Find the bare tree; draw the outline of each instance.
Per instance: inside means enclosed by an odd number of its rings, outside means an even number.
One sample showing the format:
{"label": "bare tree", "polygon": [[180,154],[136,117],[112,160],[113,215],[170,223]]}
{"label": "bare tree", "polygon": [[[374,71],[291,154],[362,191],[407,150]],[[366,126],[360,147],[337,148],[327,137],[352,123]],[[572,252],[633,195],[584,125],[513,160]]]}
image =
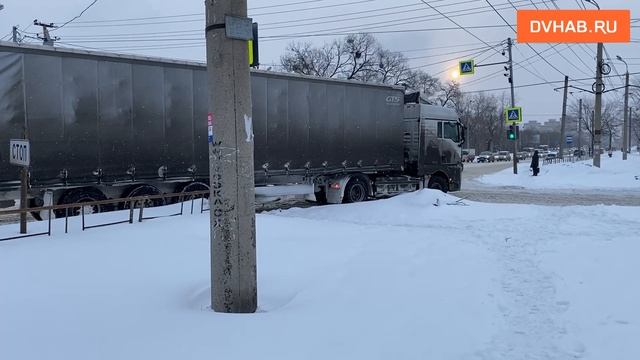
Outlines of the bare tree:
{"label": "bare tree", "polygon": [[330,78],[338,77],[345,67],[347,58],[343,44],[335,40],[334,42],[317,48],[308,43],[291,43],[287,48],[287,53],[281,57],[281,63],[285,71],[299,73],[299,74]]}
{"label": "bare tree", "polygon": [[452,81],[440,85],[440,90],[435,97],[439,105],[445,107],[456,107],[456,103],[461,95],[460,86],[458,82]]}
{"label": "bare tree", "polygon": [[384,49],[379,49],[377,54],[378,58],[377,75],[376,81],[383,84],[397,85],[406,84],[410,81],[414,74],[408,65],[408,60],[402,53],[389,51]]}
{"label": "bare tree", "polygon": [[363,33],[361,34],[348,35],[345,39],[345,51],[347,58],[343,72],[344,79],[353,80],[359,80],[367,82],[375,79],[376,71],[374,68],[376,55],[379,51],[380,47],[376,39],[370,34]]}
{"label": "bare tree", "polygon": [[407,87],[409,91],[416,92],[420,92],[424,98],[428,100],[434,98],[440,90],[441,86],[439,79],[432,76],[425,72],[419,70],[417,71],[413,71],[411,77],[407,83]]}
{"label": "bare tree", "polygon": [[384,49],[380,44],[371,34],[362,33],[347,36],[342,39],[316,47],[309,43],[292,43],[287,47],[286,52],[281,58],[281,63],[285,71],[306,75],[330,78],[336,78],[394,85],[404,85],[407,91],[420,92],[423,99],[432,104],[447,107],[457,108],[462,95],[458,83],[452,81],[444,83],[421,70],[411,70],[408,60],[402,53]]}
{"label": "bare tree", "polygon": [[486,150],[493,151],[500,136],[500,123],[502,120],[502,114],[499,101],[495,96],[482,93],[478,93],[470,96],[462,96],[458,97],[456,107],[458,114],[461,118],[463,123],[467,129],[469,141],[468,147],[481,151]]}
{"label": "bare tree", "polygon": [[383,49],[372,35],[364,33],[351,35],[339,40],[316,47],[309,43],[292,43],[287,47],[285,55],[281,56],[281,63],[285,71],[307,75],[331,78],[339,78],[351,80],[358,80],[368,82],[379,82],[387,84],[399,84],[406,81],[410,78],[410,71],[406,57],[400,53]]}

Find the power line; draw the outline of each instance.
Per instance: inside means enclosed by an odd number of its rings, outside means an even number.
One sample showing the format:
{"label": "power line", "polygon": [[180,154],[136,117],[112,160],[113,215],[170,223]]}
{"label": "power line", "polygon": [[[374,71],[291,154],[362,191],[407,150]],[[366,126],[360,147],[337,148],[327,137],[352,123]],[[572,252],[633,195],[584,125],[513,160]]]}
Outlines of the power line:
{"label": "power line", "polygon": [[[425,48],[413,49],[397,50],[395,51],[405,53],[410,52],[426,51],[433,50],[437,50],[442,49],[453,48],[469,46],[476,46],[482,44],[481,43],[474,43],[469,43],[453,45],[442,46]],[[494,44],[498,44],[504,42],[502,41],[494,41]],[[632,59],[634,58],[629,58]]]}
{"label": "power line", "polygon": [[107,23],[118,22],[135,21],[150,20],[154,20],[174,18],[178,18],[196,16],[204,16],[204,13],[190,13],[192,14],[187,14],[167,15],[163,16],[143,17],[134,18],[112,19],[101,20],[85,21],[76,21],[75,24],[90,24]]}
{"label": "power line", "polygon": [[[547,59],[542,57],[538,51],[529,44],[527,43],[526,45],[540,57],[551,67],[558,72],[563,75],[565,74],[561,71],[547,60]],[[499,12],[491,3],[489,0],[485,0],[493,9],[496,14],[507,24],[509,24],[509,23]],[[517,6],[516,8],[511,1],[512,0],[508,0],[511,5],[517,10]],[[511,29],[517,34],[517,32],[514,27],[510,25]]]}
{"label": "power line", "polygon": [[[398,20],[394,20],[383,22],[378,22],[374,23],[328,29],[320,30],[326,34],[328,31],[337,30],[351,29],[359,31],[363,31],[371,29],[378,29],[384,27],[392,27],[412,23],[421,23],[425,21],[424,16],[415,17],[420,20],[414,21],[407,21],[397,22]],[[202,33],[201,29],[193,29],[195,30],[168,32],[148,32],[105,35],[106,34],[90,35],[82,35],[65,37],[66,40],[77,40],[83,38],[100,37],[112,39],[116,37],[121,38],[130,38],[136,36],[147,36],[155,37],[159,34],[187,33],[198,34]],[[446,14],[450,15],[457,14],[461,16],[476,14],[484,12],[489,12],[492,10],[482,11],[473,11],[476,9],[463,9],[462,10],[452,11]],[[179,21],[153,22],[141,24],[130,24],[133,26],[160,24],[189,21],[199,21],[197,20],[181,20]],[[287,35],[289,37],[298,36],[302,37],[308,33],[304,33],[282,34],[276,36],[281,36]],[[432,20],[442,19],[442,17],[437,18],[434,16]],[[468,3],[468,0],[456,4]],[[373,17],[386,15],[384,14],[371,16]],[[384,9],[377,9],[372,11],[386,10]],[[370,27],[363,27],[363,26],[373,25]],[[175,15],[178,16],[187,16],[185,15]],[[383,23],[387,23],[387,25],[382,25]],[[407,20],[405,18],[400,20]],[[522,0],[524,3],[526,0]],[[273,38],[277,37],[271,36]],[[327,34],[331,35],[332,33]]]}
{"label": "power line", "polygon": [[[268,26],[274,24],[263,24],[262,29],[267,30],[290,28],[315,25],[321,25],[349,20],[361,20],[365,18],[359,16],[355,17],[340,19],[336,19],[330,16],[331,20],[314,22],[308,22],[301,24],[290,24],[290,22],[284,22],[288,25],[276,26]],[[379,25],[385,23],[400,21],[404,21],[397,25],[421,22],[419,21],[405,21],[408,20],[419,19],[424,20],[427,18],[434,20],[442,19],[442,17],[434,16],[415,16],[413,17],[390,20],[381,23],[379,22],[367,24],[366,25]],[[465,16],[483,13],[483,11],[475,11],[480,9],[487,8],[488,6],[471,8],[455,10],[445,13],[449,15],[457,14],[461,14],[457,16]],[[383,16],[410,13],[416,13],[415,8],[410,10],[405,10],[385,13],[376,15],[372,15],[366,18],[371,18]],[[441,7],[448,7],[478,2],[475,0],[463,0],[465,1],[460,1],[441,5]],[[328,30],[340,30],[345,27],[330,29]],[[529,1],[527,0],[519,0],[518,3]],[[502,5],[507,5],[507,3],[503,3]]]}
{"label": "power line", "polygon": [[56,28],[57,29],[51,30],[53,31],[64,27],[75,20],[76,20],[79,18],[94,5],[96,4],[98,0],[93,0],[91,3],[76,16]]}
{"label": "power line", "polygon": [[[460,58],[461,57],[457,56],[456,57],[444,60],[431,63],[412,67],[409,69],[414,70],[420,68],[422,68],[441,64],[454,61],[460,59]],[[484,47],[481,51],[474,52],[469,54],[462,55],[462,57],[467,57],[478,56],[483,54],[493,49],[495,46]]]}
{"label": "power line", "polygon": [[470,51],[478,51],[488,49],[486,48],[488,47],[484,46],[482,47],[468,48],[462,49],[453,52],[449,51],[445,53],[435,54],[429,54],[424,56],[408,57],[407,56],[407,60],[413,60],[429,58],[434,58],[436,57],[457,54]]}
{"label": "power line", "polygon": [[[439,16],[434,15],[428,16],[418,16],[407,18],[398,19],[381,22],[380,21],[352,26],[345,26],[334,28],[318,30],[325,32],[329,31],[350,30],[364,31],[372,29],[378,29],[382,27],[387,27],[412,24],[417,23],[423,23],[426,21],[431,21],[443,19],[451,20],[451,18],[485,13],[493,11],[491,10],[483,10],[477,11],[477,9],[488,8],[487,5],[483,7],[478,7],[471,9],[464,9],[447,12],[442,12],[438,10]],[[310,32],[299,32],[301,33],[286,34],[292,36],[301,36]],[[456,4],[466,3],[471,2],[467,0]],[[434,8],[431,4],[427,4],[431,7]],[[527,0],[520,0],[523,2]]]}
{"label": "power line", "polygon": [[[250,14],[250,16],[259,16],[281,14],[297,12],[300,12],[323,9],[341,7],[371,2],[376,0],[359,0],[350,2],[338,4],[327,5],[297,9],[283,10],[274,12],[255,14]],[[126,26],[138,26],[153,25],[188,22],[201,22],[203,19],[196,19],[192,20],[165,21],[161,22],[138,23],[126,24]],[[194,16],[204,16],[204,13],[198,13],[196,14],[181,14],[161,17],[134,18],[129,21],[134,21],[154,19],[171,18]],[[83,25],[71,26],[71,28],[106,27],[124,26],[121,24],[103,24],[106,22],[116,22],[121,20],[119,19],[115,19],[113,20],[102,20],[103,25]],[[92,22],[84,22],[85,24]],[[444,0],[437,0],[442,1]]]}
{"label": "power line", "polygon": [[[388,10],[395,10],[403,8],[414,8],[418,7],[422,8],[422,4],[411,4],[407,5],[403,5],[374,9],[351,12],[339,14],[335,14],[316,17],[307,18],[295,19],[265,23],[261,23],[262,26],[276,25],[296,23],[308,21],[320,20],[327,19],[336,19],[347,16],[354,15],[368,14]],[[407,11],[413,11],[412,9]],[[343,21],[341,20],[335,20],[338,21]]]}
{"label": "power line", "polygon": [[249,8],[249,10],[258,10],[271,8],[284,7],[303,4],[318,2],[322,2],[324,0],[308,0],[306,1],[300,1],[281,4],[269,5]]}
{"label": "power line", "polygon": [[[355,35],[363,32],[336,32],[334,33],[313,33],[290,35],[278,35],[261,37],[261,39],[265,39],[265,41],[281,40],[313,37],[334,36]],[[418,32],[443,31],[460,30],[460,27],[444,27],[442,28],[412,29],[400,30],[376,31],[371,31],[366,33],[373,34],[386,34],[395,33]],[[463,30],[474,29],[480,29],[503,28],[506,26],[502,25],[481,25],[479,26],[469,26],[462,29]],[[483,41],[486,45],[491,46],[487,43]]]}
{"label": "power line", "polygon": [[[443,13],[435,7],[430,4],[427,1],[423,0],[419,0],[423,3],[430,7],[430,8],[438,13],[454,24],[459,28],[463,30],[473,37],[482,42],[488,46],[490,46],[487,42],[483,40],[479,37],[469,30],[469,27],[466,27],[466,28],[462,26],[450,17]],[[530,73],[536,75],[530,70],[525,68],[525,70],[529,72]],[[507,25],[510,27],[513,27],[508,23],[507,21]],[[500,52],[496,50],[496,52],[498,52],[499,53]]]}
{"label": "power line", "polygon": [[[74,42],[79,43],[102,43],[125,42],[166,42],[167,40],[176,41],[203,41],[203,37],[193,38],[156,37],[142,38],[103,39],[93,40],[79,40]],[[266,41],[284,40],[291,39],[314,37],[335,36],[356,35],[362,32],[336,32],[334,33],[313,33],[297,35],[282,35],[266,36],[260,37],[261,40]],[[460,30],[456,27],[444,27],[440,28],[412,29],[379,31],[366,32],[370,34],[386,34],[395,33],[418,32],[428,32],[445,31]],[[480,26],[476,26],[466,27],[469,29],[480,29],[501,28],[505,25],[482,25]]]}
{"label": "power line", "polygon": [[483,43],[488,46],[492,46],[476,35],[467,28],[466,28],[462,26],[450,17],[443,13],[435,7],[430,4],[426,1],[424,0],[420,0],[420,1],[439,14],[454,24],[460,29],[464,31],[470,35]]}
{"label": "power line", "polygon": [[[521,85],[513,87],[515,88],[524,88],[540,86],[546,85],[550,85],[564,83],[564,79],[559,81],[552,81],[536,83]],[[465,91],[462,93],[476,93],[487,92],[498,91],[509,90],[511,87],[506,87],[502,88],[486,89],[481,90]],[[595,77],[592,78],[574,79],[574,81],[578,81],[595,80]],[[640,75],[640,72],[636,72],[634,73],[630,73],[630,75]],[[606,78],[608,76],[602,76]]]}

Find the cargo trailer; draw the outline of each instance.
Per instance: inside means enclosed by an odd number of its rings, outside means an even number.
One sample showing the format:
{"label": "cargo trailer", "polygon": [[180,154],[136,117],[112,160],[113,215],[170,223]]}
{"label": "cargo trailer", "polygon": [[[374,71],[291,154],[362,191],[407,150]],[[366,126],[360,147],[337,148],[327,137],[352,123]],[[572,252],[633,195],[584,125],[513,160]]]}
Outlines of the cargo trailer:
{"label": "cargo trailer", "polygon": [[[27,138],[31,145],[31,164],[29,168],[29,197],[32,206],[70,203],[207,189],[209,182],[207,127],[208,103],[206,65],[199,63],[1,42],[0,47],[0,145],[0,190],[0,200],[18,199],[20,180],[18,168],[8,163],[9,140]],[[460,188],[462,166],[460,152],[465,132],[453,109],[405,101],[404,88],[391,86],[253,70],[251,76],[255,184],[257,197],[273,198],[285,195],[302,195],[328,203],[356,202],[428,187],[450,192]]]}

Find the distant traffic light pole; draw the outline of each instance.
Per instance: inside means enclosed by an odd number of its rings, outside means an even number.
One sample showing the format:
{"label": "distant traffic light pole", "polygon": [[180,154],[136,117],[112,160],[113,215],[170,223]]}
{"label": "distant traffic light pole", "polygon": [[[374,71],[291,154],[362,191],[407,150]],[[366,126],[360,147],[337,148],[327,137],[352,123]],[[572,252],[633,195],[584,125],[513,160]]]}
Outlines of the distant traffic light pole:
{"label": "distant traffic light pole", "polygon": [[[514,107],[516,106],[515,101],[514,78],[513,66],[512,49],[512,39],[508,37],[507,43],[508,47],[509,63],[509,79],[511,90],[511,106]],[[518,174],[518,170],[517,163],[518,165],[517,153],[518,149],[517,138],[513,142],[513,170],[514,174]],[[517,124],[514,128],[517,134]]]}
{"label": "distant traffic light pole", "polygon": [[[513,141],[513,166],[514,174],[518,174],[517,163],[518,163],[517,154],[518,148],[519,130],[518,125],[522,120],[522,109],[515,106],[515,98],[514,75],[512,51],[512,39],[508,38],[507,40],[509,60],[505,62],[501,62],[484,64],[475,64],[474,60],[465,60],[460,62],[459,67],[459,75],[473,75],[475,72],[475,68],[482,67],[507,64],[509,66],[504,69],[509,71],[509,75],[505,74],[509,79],[511,91],[511,110],[514,110],[514,114],[519,118],[512,123],[513,130],[512,135],[509,131],[508,139]],[[505,110],[505,122],[509,122],[509,112]]]}
{"label": "distant traffic light pole", "polygon": [[209,108],[208,131],[210,172],[211,268],[211,303],[214,311],[229,313],[254,313],[257,308],[254,172],[253,159],[254,150],[252,120],[252,106],[250,88],[250,77],[247,41],[253,39],[252,22],[247,16],[247,0],[205,0]]}

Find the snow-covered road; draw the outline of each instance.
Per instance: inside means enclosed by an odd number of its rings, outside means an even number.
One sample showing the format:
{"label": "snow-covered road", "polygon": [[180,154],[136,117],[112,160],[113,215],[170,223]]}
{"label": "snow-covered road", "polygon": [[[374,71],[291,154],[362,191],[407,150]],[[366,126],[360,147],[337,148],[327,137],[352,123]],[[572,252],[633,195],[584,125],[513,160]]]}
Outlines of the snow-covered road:
{"label": "snow-covered road", "polygon": [[612,159],[604,158],[602,172],[589,166],[589,162],[570,164],[557,164],[543,166],[540,176],[535,178],[529,175],[528,162],[520,163],[518,175],[514,175],[509,164],[502,163],[480,164],[466,164],[463,174],[462,191],[455,193],[459,197],[475,201],[495,203],[529,204],[561,206],[578,205],[600,205],[640,206],[640,178],[636,179],[635,173],[640,177],[640,156],[634,153],[626,163],[617,158]]}

